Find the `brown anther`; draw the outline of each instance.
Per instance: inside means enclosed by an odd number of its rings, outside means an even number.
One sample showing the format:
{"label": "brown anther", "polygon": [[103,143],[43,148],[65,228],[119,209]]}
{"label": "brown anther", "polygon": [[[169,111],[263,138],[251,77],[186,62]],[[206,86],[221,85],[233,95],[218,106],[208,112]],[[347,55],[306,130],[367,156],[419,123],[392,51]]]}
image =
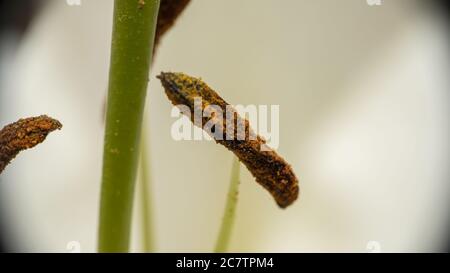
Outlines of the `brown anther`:
{"label": "brown anther", "polygon": [[[235,110],[230,118],[222,119],[220,123],[215,125],[215,130],[219,130],[220,134],[225,134],[218,138],[209,132],[215,141],[224,146],[235,154],[253,175],[258,183],[264,187],[274,198],[277,204],[282,208],[289,206],[298,198],[299,192],[298,180],[289,164],[273,150],[267,148],[266,142],[261,136],[249,137],[254,134],[247,119],[240,117]],[[195,125],[200,126],[194,123],[195,109],[195,99],[201,97],[203,110],[209,105],[215,105],[221,108],[224,114],[228,110],[233,108],[212,89],[205,83],[199,79],[180,73],[162,73],[158,77],[161,81],[169,100],[175,105],[186,105],[190,110],[190,116],[191,120]],[[244,124],[244,128],[245,136],[239,138],[238,133],[237,126],[233,126],[233,138],[223,136],[227,133],[227,122],[230,126],[231,122],[235,124]],[[202,116],[202,124],[207,124],[212,118]],[[260,149],[264,146],[266,149]]]}
{"label": "brown anther", "polygon": [[176,20],[186,7],[189,4],[190,0],[161,0],[158,16],[156,32],[155,37],[155,44],[154,49],[156,49],[162,36],[173,26]]}
{"label": "brown anther", "polygon": [[4,127],[0,132],[0,173],[2,173],[5,168],[17,155],[20,151],[27,149],[32,148],[38,144],[43,142],[48,134],[53,131],[62,128],[62,124],[60,122],[45,115],[41,116],[21,119]]}

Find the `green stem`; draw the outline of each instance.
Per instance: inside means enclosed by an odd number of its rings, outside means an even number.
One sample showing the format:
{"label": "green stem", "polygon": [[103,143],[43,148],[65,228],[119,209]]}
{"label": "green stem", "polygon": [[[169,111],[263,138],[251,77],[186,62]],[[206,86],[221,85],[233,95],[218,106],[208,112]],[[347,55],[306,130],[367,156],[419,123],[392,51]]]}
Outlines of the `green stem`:
{"label": "green stem", "polygon": [[138,160],[140,134],[151,60],[159,5],[159,0],[144,1],[134,0],[115,0],[113,26],[106,121],[100,210],[98,248],[99,252],[129,252],[129,247],[131,220],[134,191]]}
{"label": "green stem", "polygon": [[144,126],[142,136],[141,144],[140,179],[140,183],[141,203],[141,222],[142,220],[141,228],[143,244],[143,252],[147,253],[154,252],[154,231],[152,223],[152,207],[150,195],[151,179],[149,172],[150,168],[148,157],[147,136],[148,136],[145,124]]}
{"label": "green stem", "polygon": [[215,252],[223,253],[228,250],[229,243],[235,219],[235,214],[238,198],[238,194],[240,170],[240,163],[238,159],[234,156],[232,168],[230,184],[225,208],[221,226],[218,238],[216,244],[215,248]]}

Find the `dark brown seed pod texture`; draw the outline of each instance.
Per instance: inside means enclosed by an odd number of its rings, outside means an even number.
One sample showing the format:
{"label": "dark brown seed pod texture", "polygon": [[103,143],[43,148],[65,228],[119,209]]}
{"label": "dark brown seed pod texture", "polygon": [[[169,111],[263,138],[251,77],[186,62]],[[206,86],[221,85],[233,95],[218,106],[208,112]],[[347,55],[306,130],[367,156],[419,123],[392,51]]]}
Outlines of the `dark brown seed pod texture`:
{"label": "dark brown seed pod texture", "polygon": [[[279,207],[284,208],[290,205],[298,198],[299,192],[298,180],[289,164],[273,150],[261,150],[261,148],[266,142],[262,137],[250,138],[250,134],[254,133],[247,120],[234,113],[233,120],[222,119],[222,124],[216,124],[215,130],[219,130],[225,134],[227,126],[227,122],[231,122],[245,124],[245,138],[238,141],[237,132],[237,126],[234,126],[234,137],[230,140],[225,137],[218,139],[211,135],[217,143],[221,144],[234,153],[253,175],[258,183],[261,185],[272,195]],[[209,105],[216,105],[222,109],[223,113],[231,106],[223,99],[211,88],[201,80],[182,73],[161,73],[158,77],[161,81],[169,100],[175,105],[184,105],[188,106],[191,112],[190,118],[194,123],[194,98],[202,97],[202,110]],[[206,117],[202,117],[202,124],[205,124],[212,118]]]}
{"label": "dark brown seed pod texture", "polygon": [[49,133],[55,130],[63,128],[60,122],[47,116],[43,115],[41,116],[21,119],[4,127],[0,132],[0,173],[2,173],[5,168],[17,155],[20,151],[32,148],[43,142]]}

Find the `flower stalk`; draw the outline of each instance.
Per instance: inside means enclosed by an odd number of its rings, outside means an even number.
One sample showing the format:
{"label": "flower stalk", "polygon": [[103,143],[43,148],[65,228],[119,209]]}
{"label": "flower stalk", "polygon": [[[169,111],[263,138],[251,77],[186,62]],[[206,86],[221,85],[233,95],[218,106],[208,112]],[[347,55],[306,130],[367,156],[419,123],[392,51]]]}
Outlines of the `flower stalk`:
{"label": "flower stalk", "polygon": [[143,1],[133,0],[115,0],[114,8],[112,42],[108,92],[101,192],[98,245],[98,252],[129,252],[129,246],[131,222],[135,183],[138,164],[139,147],[143,115],[154,42],[160,0]]}

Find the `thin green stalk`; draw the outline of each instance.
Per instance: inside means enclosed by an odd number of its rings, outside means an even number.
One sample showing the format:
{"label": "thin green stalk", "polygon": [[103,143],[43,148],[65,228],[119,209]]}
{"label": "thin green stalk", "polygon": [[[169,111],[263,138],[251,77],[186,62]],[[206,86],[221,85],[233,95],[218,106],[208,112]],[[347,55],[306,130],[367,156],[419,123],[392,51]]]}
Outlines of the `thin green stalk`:
{"label": "thin green stalk", "polygon": [[153,46],[158,12],[160,1],[156,0],[147,1],[137,0],[115,0],[113,26],[106,121],[101,195],[98,246],[99,252],[128,252],[129,248],[131,221],[135,182],[138,163],[138,158],[142,119],[148,81],[149,70],[152,57]]}
{"label": "thin green stalk", "polygon": [[142,136],[141,145],[140,172],[140,190],[139,190],[141,194],[140,198],[141,212],[141,222],[142,242],[143,252],[147,253],[154,252],[155,249],[154,244],[154,231],[152,219],[152,205],[150,191],[151,183],[151,179],[149,171],[151,169],[149,164],[147,139],[148,134],[147,133],[146,126],[144,125]]}
{"label": "thin green stalk", "polygon": [[235,158],[234,156],[232,168],[230,184],[225,208],[221,226],[218,238],[216,244],[215,248],[215,252],[223,253],[227,251],[229,244],[235,219],[235,214],[238,198],[238,192],[240,177],[240,163],[236,156]]}

